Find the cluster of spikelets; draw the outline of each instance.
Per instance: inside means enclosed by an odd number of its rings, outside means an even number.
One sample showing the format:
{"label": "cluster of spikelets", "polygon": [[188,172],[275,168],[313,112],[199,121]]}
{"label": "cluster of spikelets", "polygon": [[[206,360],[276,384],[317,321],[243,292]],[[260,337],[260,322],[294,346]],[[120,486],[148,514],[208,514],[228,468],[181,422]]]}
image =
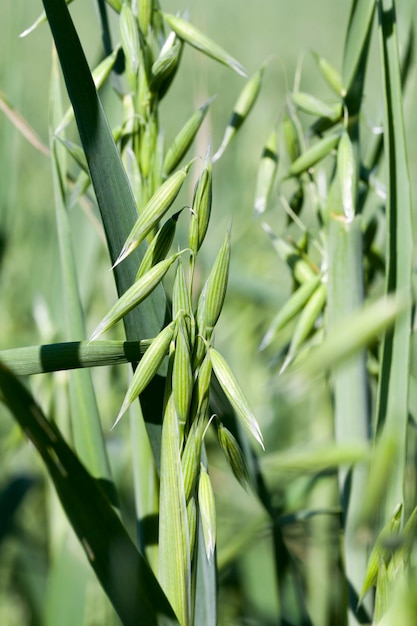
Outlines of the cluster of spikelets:
{"label": "cluster of spikelets", "polygon": [[[157,11],[154,2],[140,2],[137,14],[128,3],[111,2],[120,15],[120,39],[124,56],[127,88],[121,95],[125,122],[112,133],[120,147],[120,152],[138,208],[138,217],[114,262],[115,270],[143,243],[147,244],[134,281],[105,315],[89,338],[91,343],[150,296],[161,283],[169,270],[175,271],[171,297],[171,318],[156,336],[146,341],[147,348],[136,368],[116,420],[115,426],[131,405],[144,391],[158,371],[166,373],[163,405],[159,497],[159,543],[170,546],[170,551],[159,549],[159,574],[160,582],[182,623],[187,623],[194,548],[200,519],[207,559],[212,560],[216,542],[216,527],[214,497],[204,450],[204,438],[209,426],[215,429],[219,443],[236,478],[245,486],[249,480],[243,454],[236,439],[217,416],[210,412],[210,389],[212,377],[216,378],[242,426],[263,447],[262,435],[256,419],[239,385],[224,358],[214,347],[214,330],[222,309],[226,293],[230,260],[230,227],[200,294],[196,292],[194,277],[198,252],[204,241],[209,224],[212,200],[212,164],[220,158],[251,109],[259,93],[264,66],[247,81],[236,104],[219,149],[211,158],[208,152],[197,180],[189,210],[188,246],[172,253],[177,222],[188,213],[183,209],[170,212],[194,163],[194,158],[181,168],[181,163],[201,126],[212,101],[212,97],[195,112],[180,130],[170,146],[166,150],[159,122],[158,105],[168,90],[179,65],[184,44],[188,44],[245,76],[245,69],[220,47],[184,19]],[[88,169],[83,150],[60,135],[73,115],[69,110],[56,134],[87,175]],[[116,49],[92,74],[97,88],[108,78],[120,51]]]}

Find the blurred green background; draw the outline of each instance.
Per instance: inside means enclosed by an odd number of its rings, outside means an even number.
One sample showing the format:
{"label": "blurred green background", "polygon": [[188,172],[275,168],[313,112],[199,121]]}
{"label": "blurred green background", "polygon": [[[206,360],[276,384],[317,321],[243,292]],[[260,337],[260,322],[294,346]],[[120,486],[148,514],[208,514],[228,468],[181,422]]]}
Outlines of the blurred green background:
{"label": "blurred green background", "polygon": [[[291,290],[290,276],[252,213],[257,164],[265,141],[279,115],[297,73],[300,88],[324,99],[332,98],[309,53],[312,49],[340,68],[350,3],[331,0],[214,0],[210,1],[161,0],[162,10],[174,13],[189,8],[190,20],[228,50],[252,74],[267,57],[271,57],[256,107],[222,159],[214,167],[214,192],[212,220],[199,263],[203,280],[220,246],[229,221],[233,218],[230,284],[225,308],[215,339],[241,383],[265,433],[267,450],[285,447],[296,435],[296,442],[307,441],[311,434],[309,423],[315,405],[288,408],[277,401],[271,371],[272,353],[258,353],[258,346],[270,320]],[[62,340],[59,270],[50,162],[24,139],[0,111],[0,299],[0,349]],[[36,19],[42,9],[41,2],[26,3],[13,0],[3,0],[0,6],[0,90],[36,131],[44,144],[48,145],[48,89],[52,38],[45,23],[23,40],[18,35]],[[243,81],[227,69],[187,48],[180,72],[161,110],[168,143],[194,110],[211,95],[218,94],[202,131],[198,137],[194,152],[204,158],[209,142],[216,151]],[[39,492],[34,490],[18,513],[18,537],[30,540],[26,555],[21,554],[18,541],[0,545],[0,604],[6,590],[10,595],[0,611],[0,624],[32,623],[19,605],[26,594],[18,595],[16,589],[29,588],[34,599],[45,568],[42,558],[44,504]],[[116,296],[107,257],[99,234],[87,215],[76,205],[71,214],[82,295],[90,333]],[[227,582],[227,601],[222,600],[222,624],[272,624],[276,602],[271,565],[268,559],[269,542],[267,536],[247,553],[239,575],[248,589],[254,617],[244,622],[233,621],[241,598],[234,595],[231,579]],[[130,452],[125,449],[127,424],[109,433],[125,390],[128,366],[94,372],[99,405],[117,479],[127,494],[132,484],[121,476],[126,474]],[[212,472],[219,508],[219,552],[239,526],[250,525],[261,512],[251,495],[245,494],[215,455]],[[26,470],[33,476],[41,473],[32,450],[28,449],[5,411],[0,407],[0,465],[3,479]],[[96,66],[102,54],[95,3],[77,1],[70,8],[91,66]],[[276,198],[265,217],[279,233],[285,226],[285,216]],[[116,121],[120,112],[116,98],[106,88],[102,96],[111,121]],[[51,396],[46,378],[38,377],[32,381],[47,411]],[[379,98],[369,98],[368,128],[380,122]],[[379,86],[379,68],[376,64],[369,73],[370,90]],[[410,84],[405,106],[411,110],[416,88],[415,83]],[[178,208],[189,200],[193,184],[191,179],[188,188],[177,202]],[[417,162],[416,148],[410,144],[410,168]],[[416,129],[414,119],[406,115],[409,133]],[[295,502],[303,488],[303,484],[291,492]],[[27,577],[19,581],[18,564]]]}

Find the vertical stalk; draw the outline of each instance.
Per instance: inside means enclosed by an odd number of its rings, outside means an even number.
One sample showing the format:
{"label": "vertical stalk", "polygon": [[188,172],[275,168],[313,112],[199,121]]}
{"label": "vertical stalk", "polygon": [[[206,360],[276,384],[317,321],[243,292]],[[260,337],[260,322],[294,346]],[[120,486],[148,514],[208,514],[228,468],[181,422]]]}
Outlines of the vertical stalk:
{"label": "vertical stalk", "polygon": [[[331,215],[329,225],[328,250],[329,278],[328,283],[328,329],[347,320],[363,303],[363,264],[361,218],[357,216],[350,224],[341,215]],[[334,397],[334,424],[336,441],[345,443],[350,442],[362,445],[369,440],[369,406],[367,390],[366,359],[366,352],[363,350],[332,369],[331,375]],[[366,551],[356,538],[355,525],[362,507],[362,497],[366,481],[366,473],[364,467],[357,465],[352,468],[339,470],[339,480],[343,514],[345,571],[348,580],[349,612],[348,624],[359,624],[354,614],[365,575],[367,560]]]}
{"label": "vertical stalk", "polygon": [[[401,292],[411,300],[412,230],[410,191],[402,106],[401,72],[399,60],[395,4],[393,0],[378,1],[379,32],[384,82],[384,143],[387,166],[387,209],[386,292]],[[377,435],[392,439],[396,444],[396,454],[391,464],[390,478],[382,511],[385,520],[392,516],[394,508],[397,504],[404,501],[404,478],[406,459],[406,433],[408,418],[408,391],[411,321],[411,306],[397,318],[392,331],[385,334],[383,345],[378,394],[377,419]]]}

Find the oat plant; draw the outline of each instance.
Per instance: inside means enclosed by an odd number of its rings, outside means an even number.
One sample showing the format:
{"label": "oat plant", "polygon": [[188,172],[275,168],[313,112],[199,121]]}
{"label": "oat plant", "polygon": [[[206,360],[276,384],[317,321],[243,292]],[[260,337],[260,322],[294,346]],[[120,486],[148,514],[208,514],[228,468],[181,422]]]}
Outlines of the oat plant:
{"label": "oat plant", "polygon": [[[158,624],[275,623],[298,626],[337,624],[415,624],[416,383],[413,374],[412,202],[403,97],[413,69],[412,2],[402,1],[397,14],[394,0],[352,0],[340,68],[313,51],[317,83],[326,86],[328,95],[303,90],[304,66],[300,67],[262,150],[254,193],[255,225],[289,271],[292,288],[274,317],[260,310],[253,325],[264,329],[256,358],[267,360],[274,419],[261,434],[258,420],[216,340],[216,328],[224,306],[230,267],[232,226],[227,227],[208,271],[200,261],[210,227],[213,176],[259,97],[267,62],[248,78],[246,68],[216,42],[193,25],[192,16],[166,13],[158,0],[97,2],[104,53],[100,64],[90,70],[65,0],[43,0],[45,13],[23,34],[49,27],[54,40],[49,94],[49,147],[43,146],[3,95],[2,109],[33,144],[50,156],[59,257],[59,333],[38,345],[0,351],[0,397],[37,451],[50,480],[46,492],[48,567],[45,588],[32,608],[31,624]],[[211,96],[185,122],[179,123],[173,142],[166,142],[161,103],[169,96],[186,47],[242,76],[242,84],[219,147],[206,144],[204,154],[193,153],[193,144],[214,102]],[[87,257],[81,233],[74,228],[71,209],[78,204],[102,224],[101,259],[93,278],[76,270]],[[114,412],[111,433],[123,432],[123,481],[114,473],[108,433],[101,414],[101,393],[113,407],[116,383],[124,395]],[[226,541],[218,538],[222,513],[215,509],[223,491],[232,501],[232,490],[240,519]],[[100,95],[111,90],[120,116],[113,124]],[[102,295],[111,269],[117,294],[106,309]],[[219,452],[233,483],[215,484]],[[91,369],[99,366],[113,373],[99,389]],[[31,484],[10,484],[16,508]],[[267,590],[259,593],[257,582],[266,567],[270,573]],[[132,487],[134,512],[127,510],[122,488]],[[87,317],[81,291],[97,306]],[[91,569],[104,592],[90,591]],[[131,363],[129,381],[118,373],[122,364]],[[374,87],[375,63],[382,80]],[[71,107],[63,104],[63,81]],[[30,376],[30,390],[20,377]]]}
{"label": "oat plant", "polygon": [[[236,479],[246,486],[249,476],[239,443],[210,405],[210,391],[214,378],[223,392],[223,403],[231,407],[246,435],[261,450],[264,444],[258,423],[228,363],[215,346],[214,332],[223,306],[228,280],[231,246],[230,226],[202,286],[195,279],[199,253],[209,227],[212,199],[212,156],[209,144],[206,155],[184,161],[213,100],[203,103],[181,128],[171,144],[166,146],[159,108],[175,77],[184,46],[190,46],[246,78],[246,70],[224,49],[182,17],[165,13],[157,1],[98,3],[107,57],[91,73],[65,1],[45,0],[45,14],[23,34],[27,35],[47,21],[54,40],[50,86],[49,144],[59,249],[64,320],[63,337],[68,341],[2,352],[1,380],[2,399],[37,450],[49,474],[64,511],[100,583],[123,624],[217,624],[216,511],[205,445],[208,430],[213,431]],[[94,366],[110,364],[132,362],[132,375],[112,427],[130,418],[130,434],[125,446],[132,450],[132,474],[137,535],[133,540],[124,517],[112,472],[90,370]],[[71,232],[69,213],[75,202],[96,203],[102,221],[108,255],[107,269],[113,271],[118,297],[92,332],[87,333],[74,256],[80,254],[76,233]],[[39,621],[56,624],[69,617],[59,605],[58,597],[70,597],[72,623],[81,623],[92,609],[78,584],[71,540],[59,514],[51,515],[49,599]],[[39,403],[15,376],[69,370],[68,406],[63,417],[57,403],[52,418],[45,415]],[[97,92],[110,80],[119,101],[120,124],[112,130]],[[249,81],[243,109],[238,110],[240,126],[259,92],[261,73]],[[192,172],[196,180],[189,206],[173,205]],[[120,42],[112,49],[108,14],[110,8],[117,18]],[[105,334],[122,321],[126,341],[106,340]],[[181,247],[175,236],[178,221],[187,224],[187,242]],[[217,161],[238,129],[231,126],[216,157]],[[62,103],[61,71],[71,106],[66,112]],[[59,570],[74,573],[74,583],[59,577]],[[163,280],[170,272],[172,289],[163,286]],[[75,122],[79,140],[74,138],[71,125]],[[101,289],[98,279],[91,292]]]}

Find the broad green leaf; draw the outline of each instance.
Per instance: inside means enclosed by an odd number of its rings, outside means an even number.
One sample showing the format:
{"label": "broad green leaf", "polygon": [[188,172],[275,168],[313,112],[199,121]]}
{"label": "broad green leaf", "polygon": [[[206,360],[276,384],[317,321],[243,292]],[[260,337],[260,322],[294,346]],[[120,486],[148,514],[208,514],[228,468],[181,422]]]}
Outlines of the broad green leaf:
{"label": "broad green leaf", "polygon": [[96,575],[125,626],[136,626],[141,623],[151,626],[174,625],[178,623],[159,584],[141,553],[137,551],[119,517],[113,509],[97,480],[91,476],[68,446],[54,423],[47,420],[29,392],[4,366],[0,364],[0,393],[2,400],[7,406],[40,455],[51,478],[66,514],[77,536]]}
{"label": "broad green leaf", "polygon": [[139,342],[107,341],[96,341],[92,343],[85,341],[67,342],[23,347],[0,351],[0,360],[10,368],[15,375],[28,375],[80,368],[119,364],[131,362],[138,362],[149,345],[152,339]]}
{"label": "broad green leaf", "polygon": [[[44,0],[44,6],[55,43],[68,92],[73,108],[81,141],[88,163],[92,182],[105,229],[111,261],[114,264],[137,218],[136,204],[101,103],[99,98],[78,37],[64,0]],[[155,336],[162,326],[165,312],[165,297],[161,286],[133,314],[124,320],[128,340],[137,340]],[[120,297],[133,282],[144,251],[144,247],[137,251],[120,267],[116,267],[114,272],[117,289]]]}

